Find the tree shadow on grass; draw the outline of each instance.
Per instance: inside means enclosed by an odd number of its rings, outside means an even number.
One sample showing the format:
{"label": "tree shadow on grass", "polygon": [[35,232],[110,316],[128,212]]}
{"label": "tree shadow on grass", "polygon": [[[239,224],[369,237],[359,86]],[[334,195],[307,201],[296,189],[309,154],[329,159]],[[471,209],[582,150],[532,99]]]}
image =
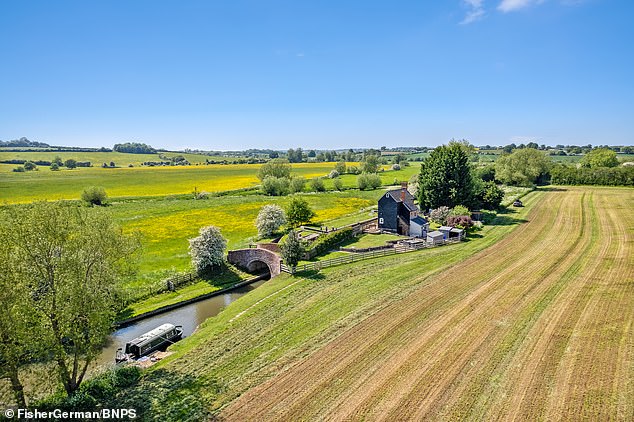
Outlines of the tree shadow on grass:
{"label": "tree shadow on grass", "polygon": [[504,226],[517,225],[519,224],[528,222],[528,220],[521,218],[516,218],[510,215],[497,215],[493,220],[490,224],[490,225],[495,226]]}
{"label": "tree shadow on grass", "polygon": [[167,369],[158,369],[147,373],[137,385],[120,391],[110,402],[104,403],[103,407],[136,409],[137,414],[136,418],[140,420],[171,420],[188,421],[207,420],[211,415],[208,409],[209,400],[226,391],[226,386],[215,378],[205,379]]}
{"label": "tree shadow on grass", "polygon": [[535,189],[539,191],[550,192],[563,192],[568,190],[566,188],[550,186],[540,186]]}

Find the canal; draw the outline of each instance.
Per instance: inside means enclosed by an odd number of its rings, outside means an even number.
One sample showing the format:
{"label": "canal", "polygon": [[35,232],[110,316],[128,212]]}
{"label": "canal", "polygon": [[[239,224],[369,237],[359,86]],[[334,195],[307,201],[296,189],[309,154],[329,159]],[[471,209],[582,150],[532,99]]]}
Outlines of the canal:
{"label": "canal", "polygon": [[208,318],[216,315],[229,304],[265,283],[268,280],[262,280],[237,288],[229,292],[181,307],[137,322],[117,330],[109,337],[108,342],[95,363],[99,366],[109,366],[114,365],[117,348],[124,348],[127,342],[165,323],[170,323],[183,326],[183,336],[190,336],[199,324],[203,322]]}

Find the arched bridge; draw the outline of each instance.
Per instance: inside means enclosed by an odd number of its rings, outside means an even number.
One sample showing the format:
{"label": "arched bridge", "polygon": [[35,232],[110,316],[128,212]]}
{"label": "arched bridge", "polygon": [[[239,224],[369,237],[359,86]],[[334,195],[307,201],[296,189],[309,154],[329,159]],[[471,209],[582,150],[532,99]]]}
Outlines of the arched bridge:
{"label": "arched bridge", "polygon": [[266,268],[267,266],[271,277],[272,278],[280,274],[280,270],[281,258],[275,253],[262,248],[250,248],[248,249],[241,249],[228,251],[227,259],[229,263],[245,269],[249,272],[257,272]]}

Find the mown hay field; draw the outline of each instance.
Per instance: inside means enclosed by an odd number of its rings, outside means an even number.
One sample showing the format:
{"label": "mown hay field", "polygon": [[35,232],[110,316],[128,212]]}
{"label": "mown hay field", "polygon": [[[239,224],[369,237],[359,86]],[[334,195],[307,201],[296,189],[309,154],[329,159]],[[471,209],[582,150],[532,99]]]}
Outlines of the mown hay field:
{"label": "mown hay field", "polygon": [[[259,165],[240,164],[156,167],[108,168],[95,167],[56,171],[45,168],[36,171],[17,173],[10,171],[16,165],[0,164],[0,203],[5,202],[13,203],[40,200],[79,199],[84,188],[91,186],[103,186],[110,197],[128,197],[188,194],[194,191],[218,192],[251,187],[260,183],[256,176]],[[334,163],[302,163],[293,165],[293,174],[308,178],[327,175],[334,167]],[[406,177],[404,171],[400,177],[398,172],[389,172],[393,178]]]}
{"label": "mown hay field", "polygon": [[304,358],[298,359],[270,379],[243,395],[221,413],[222,420],[465,420],[634,420],[634,189],[570,188],[549,191],[527,217],[529,221],[503,240],[459,264],[429,278],[409,294],[351,328]]}

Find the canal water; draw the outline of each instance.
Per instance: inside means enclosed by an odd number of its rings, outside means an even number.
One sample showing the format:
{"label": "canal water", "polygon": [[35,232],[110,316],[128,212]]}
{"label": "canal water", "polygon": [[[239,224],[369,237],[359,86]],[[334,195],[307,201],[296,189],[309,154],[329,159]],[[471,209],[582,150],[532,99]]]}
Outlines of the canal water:
{"label": "canal water", "polygon": [[141,320],[131,325],[118,329],[110,336],[107,344],[95,363],[99,366],[107,366],[114,365],[117,348],[124,348],[127,342],[165,323],[170,323],[176,325],[182,325],[184,337],[191,335],[199,324],[208,318],[216,315],[228,305],[242,296],[262,285],[267,280],[261,280],[251,284],[243,286],[229,292],[190,304],[156,316]]}

